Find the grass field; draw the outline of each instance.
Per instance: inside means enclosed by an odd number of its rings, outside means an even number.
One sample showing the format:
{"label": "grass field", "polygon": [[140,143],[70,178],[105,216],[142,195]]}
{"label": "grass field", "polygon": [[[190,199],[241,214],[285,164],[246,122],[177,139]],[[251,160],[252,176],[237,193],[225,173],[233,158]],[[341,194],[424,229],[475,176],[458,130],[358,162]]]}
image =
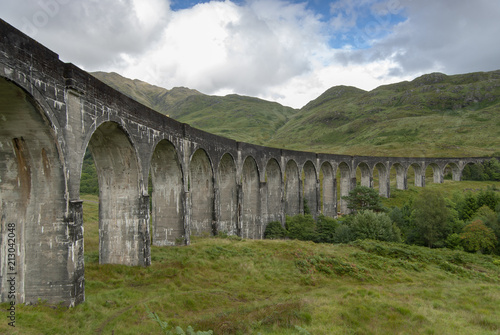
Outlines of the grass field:
{"label": "grass field", "polygon": [[[212,238],[194,239],[189,247],[152,247],[152,265],[148,268],[98,264],[98,198],[84,195],[86,295],[86,302],[72,309],[55,306],[42,302],[35,306],[17,305],[17,328],[8,327],[5,319],[0,324],[0,334],[161,334],[160,327],[148,317],[147,307],[171,325],[192,326],[197,330],[213,330],[217,334],[500,334],[500,258],[448,250],[436,250],[399,244],[365,241],[344,245],[329,245],[295,241],[243,240],[236,238]],[[475,184],[458,183],[460,187],[476,188]],[[443,187],[454,188],[457,183],[447,182]]]}

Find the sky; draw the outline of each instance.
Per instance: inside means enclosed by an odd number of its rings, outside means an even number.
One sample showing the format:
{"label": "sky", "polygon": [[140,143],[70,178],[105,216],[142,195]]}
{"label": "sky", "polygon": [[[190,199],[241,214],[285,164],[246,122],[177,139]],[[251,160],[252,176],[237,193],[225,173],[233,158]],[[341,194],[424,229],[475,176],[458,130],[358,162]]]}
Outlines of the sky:
{"label": "sky", "polygon": [[0,18],[27,34],[60,55],[61,60],[72,63],[88,71],[116,72],[131,79],[139,79],[168,89],[183,86],[211,95],[239,94],[262,98],[299,109],[334,85],[350,85],[369,91],[381,85],[413,79],[425,73],[442,72],[448,75],[500,69],[500,0],[341,0],[333,1],[311,0],[229,0],[222,1],[174,0],[1,0],[0,5]]}

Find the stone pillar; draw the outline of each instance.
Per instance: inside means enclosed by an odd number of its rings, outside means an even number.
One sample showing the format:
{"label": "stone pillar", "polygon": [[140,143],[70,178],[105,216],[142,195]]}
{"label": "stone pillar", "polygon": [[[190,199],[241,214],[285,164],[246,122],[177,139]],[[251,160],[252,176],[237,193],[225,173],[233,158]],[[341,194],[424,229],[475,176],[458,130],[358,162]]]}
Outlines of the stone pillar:
{"label": "stone pillar", "polygon": [[68,259],[67,263],[68,275],[68,279],[72,287],[69,293],[69,298],[66,304],[70,306],[74,306],[84,301],[85,300],[84,287],[84,251],[83,228],[83,201],[70,201],[69,203],[68,212],[65,219],[68,227]]}

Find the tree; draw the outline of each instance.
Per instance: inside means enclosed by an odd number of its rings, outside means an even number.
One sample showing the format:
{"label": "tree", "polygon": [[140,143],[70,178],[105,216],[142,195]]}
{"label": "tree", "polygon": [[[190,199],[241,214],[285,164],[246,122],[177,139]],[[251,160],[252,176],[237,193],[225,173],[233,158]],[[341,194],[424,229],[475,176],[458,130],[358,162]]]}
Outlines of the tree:
{"label": "tree", "polygon": [[476,199],[477,207],[477,208],[481,208],[483,206],[487,206],[492,210],[494,211],[496,207],[500,202],[500,196],[495,192],[494,188],[493,188],[489,186],[485,189],[487,190],[481,189]]}
{"label": "tree", "polygon": [[343,197],[347,202],[347,207],[355,212],[362,210],[382,211],[383,209],[380,197],[377,191],[371,188],[364,186],[357,186],[349,192],[348,196]]}
{"label": "tree", "polygon": [[475,220],[470,224],[465,227],[463,233],[459,235],[462,240],[463,245],[466,251],[473,252],[479,252],[483,253],[492,251],[496,247],[497,239],[492,229],[488,228],[484,224],[481,220]]}
{"label": "tree", "polygon": [[421,193],[417,196],[413,202],[413,209],[411,217],[411,222],[415,231],[414,242],[430,247],[434,247],[438,242],[442,242],[443,245],[450,213],[444,198],[440,192],[427,189],[423,189]]}
{"label": "tree", "polygon": [[386,213],[376,213],[370,210],[364,210],[355,215],[353,219],[351,228],[356,239],[371,239],[383,241],[401,242],[400,230],[397,227]]}
{"label": "tree", "polygon": [[472,193],[468,192],[465,196],[465,198],[457,205],[460,219],[466,221],[471,219],[474,215],[478,208],[476,199]]}

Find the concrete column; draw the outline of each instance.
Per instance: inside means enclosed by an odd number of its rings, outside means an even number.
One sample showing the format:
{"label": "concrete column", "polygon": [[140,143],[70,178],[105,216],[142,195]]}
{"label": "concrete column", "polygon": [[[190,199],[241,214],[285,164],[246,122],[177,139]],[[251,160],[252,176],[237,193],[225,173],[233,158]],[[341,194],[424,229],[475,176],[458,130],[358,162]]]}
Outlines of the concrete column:
{"label": "concrete column", "polygon": [[70,201],[68,214],[66,218],[66,222],[68,226],[68,235],[69,239],[68,250],[68,262],[67,266],[68,272],[68,278],[71,283],[72,287],[70,291],[68,305],[73,306],[77,305],[85,300],[84,287],[84,251],[83,228],[83,201]]}
{"label": "concrete column", "polygon": [[408,188],[407,174],[405,173],[405,169],[400,164],[396,164],[395,166],[396,170],[396,186],[398,190],[407,190]]}

